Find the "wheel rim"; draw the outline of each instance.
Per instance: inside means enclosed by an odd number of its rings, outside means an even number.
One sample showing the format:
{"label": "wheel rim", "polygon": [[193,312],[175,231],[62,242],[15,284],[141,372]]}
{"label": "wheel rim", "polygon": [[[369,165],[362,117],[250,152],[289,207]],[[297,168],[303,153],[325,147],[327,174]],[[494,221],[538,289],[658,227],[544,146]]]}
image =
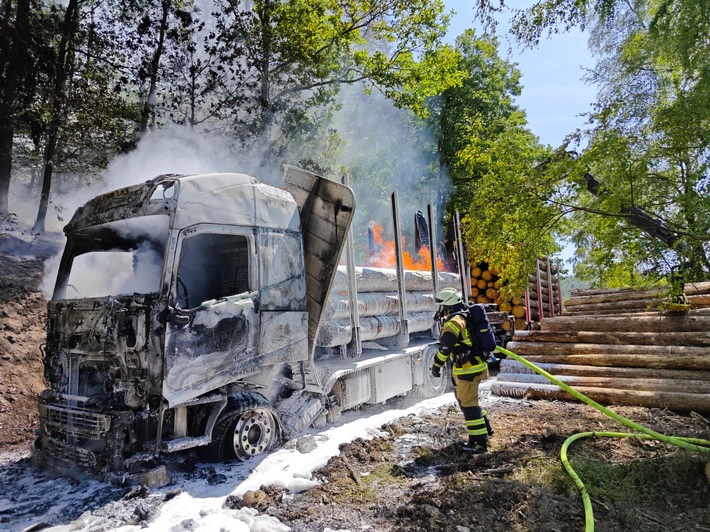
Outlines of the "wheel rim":
{"label": "wheel rim", "polygon": [[268,450],[273,440],[276,430],[276,424],[272,414],[269,411],[261,409],[254,409],[246,412],[240,416],[235,425],[233,439],[233,445],[236,456],[240,459],[250,458],[260,454]]}

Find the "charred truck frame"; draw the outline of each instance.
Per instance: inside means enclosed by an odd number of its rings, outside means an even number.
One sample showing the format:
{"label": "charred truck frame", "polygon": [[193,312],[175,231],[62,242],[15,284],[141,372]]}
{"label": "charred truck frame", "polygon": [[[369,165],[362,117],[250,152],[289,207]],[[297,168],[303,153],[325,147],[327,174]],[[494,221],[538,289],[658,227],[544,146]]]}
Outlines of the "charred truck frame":
{"label": "charred truck frame", "polygon": [[[33,456],[37,464],[61,470],[78,465],[94,474],[129,473],[142,469],[160,454],[200,447],[209,459],[246,458],[264,453],[281,440],[337,416],[342,409],[380,402],[416,389],[423,397],[443,393],[447,376],[434,380],[428,370],[436,350],[430,329],[435,308],[430,287],[425,326],[417,328],[425,338],[410,342],[405,318],[397,321],[398,342],[383,351],[347,350],[317,349],[317,335],[355,210],[354,196],[350,187],[286,165],[283,188],[270,187],[245,174],[164,175],[147,182],[98,196],[79,209],[65,228],[67,239],[52,300],[48,304],[47,342],[44,352],[45,376],[51,387],[39,397],[40,429]],[[426,286],[445,285],[448,279],[433,271]],[[449,285],[456,286],[458,277],[448,273]],[[357,307],[351,290],[349,308]]]}

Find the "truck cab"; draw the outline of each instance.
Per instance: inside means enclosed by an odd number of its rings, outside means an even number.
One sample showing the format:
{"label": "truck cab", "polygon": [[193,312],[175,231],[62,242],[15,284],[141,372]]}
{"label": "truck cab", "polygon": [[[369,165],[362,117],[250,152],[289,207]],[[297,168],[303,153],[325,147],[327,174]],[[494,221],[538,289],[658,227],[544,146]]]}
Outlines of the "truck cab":
{"label": "truck cab", "polygon": [[[100,476],[132,474],[155,462],[160,454],[198,448],[207,460],[245,459],[265,453],[285,437],[291,437],[345,409],[381,402],[417,389],[429,396],[444,392],[446,377],[433,380],[428,369],[437,347],[430,336],[410,347],[408,331],[427,331],[433,324],[434,307],[431,278],[420,272],[409,272],[423,293],[403,295],[404,279],[398,297],[388,293],[366,294],[373,309],[360,325],[369,324],[368,337],[383,342],[387,334],[399,338],[399,347],[356,354],[357,360],[330,355],[350,352],[343,347],[357,327],[336,320],[333,308],[358,307],[360,302],[340,300],[345,293],[336,280],[345,274],[339,264],[356,205],[350,187],[292,166],[284,166],[283,187],[272,187],[244,174],[161,175],[149,181],[100,195],[79,208],[64,230],[67,238],[48,312],[47,339],[44,354],[45,376],[50,386],[39,398],[40,428],[33,455],[36,464],[66,473],[80,468]],[[412,319],[379,316],[381,303],[398,310],[411,295]],[[328,348],[316,349],[322,321],[332,326],[326,335]],[[390,272],[359,271],[361,277],[392,279]],[[328,298],[334,285],[336,302]]]}

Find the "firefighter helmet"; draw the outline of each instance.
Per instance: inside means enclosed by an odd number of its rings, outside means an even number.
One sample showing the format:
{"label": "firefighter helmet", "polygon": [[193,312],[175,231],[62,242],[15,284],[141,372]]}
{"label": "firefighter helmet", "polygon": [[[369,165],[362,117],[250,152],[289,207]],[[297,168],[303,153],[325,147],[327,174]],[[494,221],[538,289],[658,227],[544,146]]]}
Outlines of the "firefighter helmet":
{"label": "firefighter helmet", "polygon": [[456,289],[452,288],[445,288],[436,293],[436,303],[443,306],[452,307],[462,303],[462,298],[460,294]]}

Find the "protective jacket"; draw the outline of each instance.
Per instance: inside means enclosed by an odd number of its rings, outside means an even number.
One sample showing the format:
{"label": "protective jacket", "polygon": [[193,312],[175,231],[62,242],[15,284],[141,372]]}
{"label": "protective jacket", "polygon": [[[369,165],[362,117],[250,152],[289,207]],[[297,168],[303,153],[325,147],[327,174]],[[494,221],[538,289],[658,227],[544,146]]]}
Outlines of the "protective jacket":
{"label": "protective jacket", "polygon": [[433,363],[436,367],[442,367],[450,357],[453,357],[453,368],[452,372],[454,376],[460,376],[473,377],[482,373],[487,370],[487,364],[483,357],[477,354],[473,344],[466,318],[460,314],[454,314],[442,325],[439,343],[439,349]]}

